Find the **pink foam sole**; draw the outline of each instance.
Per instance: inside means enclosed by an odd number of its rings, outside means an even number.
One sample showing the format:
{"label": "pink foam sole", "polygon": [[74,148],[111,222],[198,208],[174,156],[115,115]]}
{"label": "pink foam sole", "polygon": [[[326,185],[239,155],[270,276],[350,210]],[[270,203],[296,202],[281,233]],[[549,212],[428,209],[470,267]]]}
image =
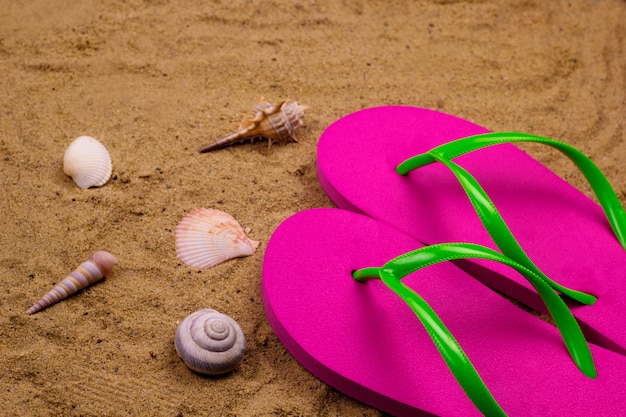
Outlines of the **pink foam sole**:
{"label": "pink foam sole", "polygon": [[[428,165],[402,177],[394,172],[395,167],[406,159],[458,138],[488,132],[485,128],[447,114],[413,107],[388,106],[363,110],[349,115],[335,122],[326,129],[318,143],[318,176],[323,189],[339,207],[369,215],[427,244],[460,241],[495,247],[453,174],[440,164]],[[572,304],[573,311],[589,340],[626,355],[626,254],[614,236],[599,206],[586,196],[515,146],[511,145],[498,145],[459,157],[454,160],[473,174],[484,187],[524,250],[546,275],[563,285],[596,295],[599,301],[591,307]],[[468,272],[488,285],[539,311],[546,312],[540,299],[522,276],[500,265],[477,262],[458,263]]]}
{"label": "pink foam sole", "polygon": [[[365,267],[380,266],[389,259],[422,246],[418,242],[371,218],[337,209],[312,209],[294,215],[279,226],[268,243],[263,266],[262,291],[264,307],[271,325],[282,343],[301,364],[318,378],[346,394],[381,410],[397,415],[471,416],[480,414],[458,385],[422,326],[409,307],[380,281],[356,282],[350,277],[353,270]],[[556,328],[521,309],[448,262],[409,275],[403,280],[428,302],[455,336],[503,409],[511,416],[579,416],[588,415],[619,416],[626,405],[626,357],[596,346],[590,346],[599,374],[597,379],[586,378],[571,361]]]}

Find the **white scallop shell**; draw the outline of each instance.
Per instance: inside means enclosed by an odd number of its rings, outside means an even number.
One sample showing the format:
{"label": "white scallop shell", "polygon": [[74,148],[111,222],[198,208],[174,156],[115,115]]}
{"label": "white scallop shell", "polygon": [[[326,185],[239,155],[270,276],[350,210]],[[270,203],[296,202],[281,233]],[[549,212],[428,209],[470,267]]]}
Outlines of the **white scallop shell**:
{"label": "white scallop shell", "polygon": [[184,319],[177,328],[175,338],[175,347],[177,352],[186,365],[191,369],[202,374],[215,375],[222,374],[230,371],[241,361],[246,349],[245,337],[241,328],[235,320],[228,316],[211,309],[203,309],[195,312]]}
{"label": "white scallop shell", "polygon": [[250,240],[234,217],[225,212],[213,209],[200,208],[191,212],[185,216],[177,226],[175,234],[176,242],[176,254],[185,263],[197,268],[208,268],[233,258],[253,255],[260,242]]}
{"label": "white scallop shell", "polygon": [[63,162],[63,169],[66,174],[71,177],[80,188],[98,187],[103,185],[108,181],[111,176],[112,170],[112,164],[110,156],[106,148],[99,141],[92,137],[86,136],[80,136],[71,143],[64,153]]}

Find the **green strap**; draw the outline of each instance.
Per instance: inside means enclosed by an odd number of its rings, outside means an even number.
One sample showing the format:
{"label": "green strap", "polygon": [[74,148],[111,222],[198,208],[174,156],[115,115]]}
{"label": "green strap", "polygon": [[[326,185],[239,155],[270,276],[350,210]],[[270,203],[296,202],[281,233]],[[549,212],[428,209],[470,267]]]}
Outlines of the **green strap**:
{"label": "green strap", "polygon": [[465,153],[489,146],[509,142],[535,142],[547,144],[556,148],[573,160],[586,177],[596,194],[622,246],[626,248],[626,215],[614,191],[597,166],[587,157],[579,151],[569,145],[549,139],[532,135],[516,133],[490,133],[464,138],[441,145],[428,152],[408,159],[400,164],[396,169],[399,174],[406,175],[412,170],[425,165],[439,161],[447,166],[454,174],[462,185],[486,229],[498,247],[508,256],[518,261],[544,278],[556,290],[584,304],[593,304],[597,297],[581,292],[566,288],[551,280],[537,268],[520,246],[491,200],[475,178],[471,174],[450,160]]}
{"label": "green strap", "polygon": [[464,391],[481,412],[486,415],[501,416],[505,414],[454,337],[434,311],[423,298],[401,282],[402,278],[415,271],[437,263],[458,259],[478,258],[496,261],[512,267],[526,276],[545,302],[556,323],[559,330],[574,361],[585,375],[595,379],[597,374],[589,348],[576,321],[562,299],[550,289],[549,285],[539,276],[524,266],[488,248],[472,244],[453,243],[429,246],[408,253],[393,259],[380,268],[366,268],[353,272],[354,279],[361,282],[371,279],[380,279],[410,307],[425,328],[451,371]]}
{"label": "green strap", "polygon": [[505,255],[521,263],[543,278],[552,288],[583,304],[590,305],[594,304],[596,300],[595,296],[563,286],[551,279],[542,272],[526,254],[517,241],[492,201],[478,182],[471,174],[458,165],[449,160],[441,159],[441,162],[445,164],[455,175],[463,187],[483,224],[495,243]]}
{"label": "green strap", "polygon": [[594,162],[583,153],[571,146],[562,142],[534,135],[512,132],[497,132],[471,136],[453,141],[439,146],[424,154],[409,159],[401,163],[396,169],[402,176],[414,169],[432,163],[441,158],[449,160],[461,155],[490,146],[505,143],[536,142],[548,145],[558,150],[572,160],[586,178],[599,201],[616,236],[622,246],[626,251],[626,214],[615,192],[606,178]]}

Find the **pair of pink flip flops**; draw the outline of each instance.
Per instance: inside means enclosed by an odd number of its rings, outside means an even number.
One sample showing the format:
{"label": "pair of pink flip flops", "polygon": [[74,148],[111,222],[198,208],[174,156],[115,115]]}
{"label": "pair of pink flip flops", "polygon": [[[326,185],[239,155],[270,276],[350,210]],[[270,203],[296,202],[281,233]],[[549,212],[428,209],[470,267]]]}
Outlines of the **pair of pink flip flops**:
{"label": "pair of pink flip flops", "polygon": [[[324,190],[341,209],[311,209],[292,216],[279,226],[266,247],[262,284],[264,305],[269,321],[282,343],[303,366],[329,385],[361,401],[395,415],[469,416],[474,415],[548,416],[623,415],[626,404],[626,255],[624,248],[626,217],[620,202],[590,161],[563,144],[548,143],[565,153],[584,171],[599,195],[607,217],[601,207],[510,143],[484,147],[507,140],[538,140],[542,138],[519,134],[489,135],[485,128],[443,113],[409,107],[370,108],[347,116],[327,127],[318,144],[318,176]],[[551,313],[559,327],[552,326],[507,300],[495,289],[536,310]],[[473,245],[438,245],[450,242],[467,242]],[[465,137],[463,146],[448,144]],[[581,343],[580,328],[589,343]]]}

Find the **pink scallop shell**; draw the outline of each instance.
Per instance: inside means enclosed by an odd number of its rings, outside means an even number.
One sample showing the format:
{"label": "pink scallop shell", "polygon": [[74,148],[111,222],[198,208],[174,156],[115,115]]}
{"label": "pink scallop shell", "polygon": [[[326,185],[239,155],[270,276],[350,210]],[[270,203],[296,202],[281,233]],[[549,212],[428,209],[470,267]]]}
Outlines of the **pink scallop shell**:
{"label": "pink scallop shell", "polygon": [[197,268],[207,268],[237,257],[242,257],[252,255],[259,245],[259,241],[254,241],[249,239],[236,219],[228,213],[213,209],[201,208],[188,213],[177,226],[175,233],[177,257],[187,264]]}

